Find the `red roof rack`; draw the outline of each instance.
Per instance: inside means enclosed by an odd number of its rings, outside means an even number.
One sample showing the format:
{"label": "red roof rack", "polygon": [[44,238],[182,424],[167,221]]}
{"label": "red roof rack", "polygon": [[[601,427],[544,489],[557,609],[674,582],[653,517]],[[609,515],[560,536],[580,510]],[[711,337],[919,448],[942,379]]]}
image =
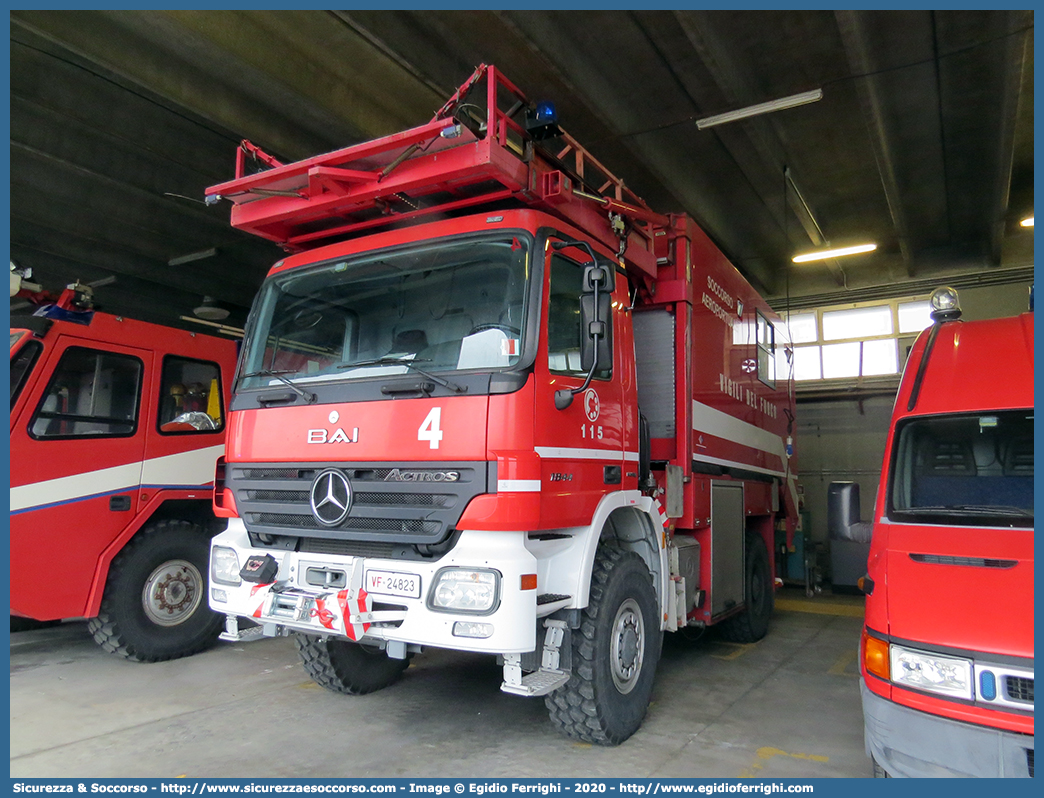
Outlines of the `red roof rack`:
{"label": "red roof rack", "polygon": [[[285,165],[245,140],[237,153],[236,179],[206,189],[206,202],[232,201],[232,226],[275,242],[293,253],[410,219],[511,200],[541,209],[577,225],[614,250],[625,249],[624,259],[631,267],[654,277],[657,270],[652,241],[655,230],[670,226],[670,219],[656,213],[566,133],[546,142],[535,142],[519,120],[533,104],[492,66],[481,65],[426,125]],[[611,224],[610,215],[626,219],[628,224]],[[248,175],[250,164],[262,166],[264,170]],[[484,97],[476,90],[485,78]]]}

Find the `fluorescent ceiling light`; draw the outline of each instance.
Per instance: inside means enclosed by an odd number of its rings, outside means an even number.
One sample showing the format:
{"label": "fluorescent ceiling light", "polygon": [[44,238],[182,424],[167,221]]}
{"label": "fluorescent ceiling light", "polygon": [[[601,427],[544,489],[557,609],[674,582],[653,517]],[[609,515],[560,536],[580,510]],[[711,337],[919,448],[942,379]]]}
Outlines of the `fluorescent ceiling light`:
{"label": "fluorescent ceiling light", "polygon": [[183,265],[192,262],[208,258],[213,257],[218,253],[216,247],[203,250],[172,258],[168,260],[168,266],[174,266]]}
{"label": "fluorescent ceiling light", "polygon": [[1023,227],[1034,227],[1034,217],[1030,216],[1030,217],[1024,219],[1019,223]]}
{"label": "fluorescent ceiling light", "polygon": [[711,127],[756,116],[812,103],[822,99],[823,93],[820,88],[810,91],[789,96],[712,116],[696,120],[697,128],[701,130]]}
{"label": "fluorescent ceiling light", "polygon": [[877,245],[872,243],[806,253],[798,255],[793,258],[793,263],[803,263],[812,261],[828,259],[850,255],[870,252],[876,250]]}

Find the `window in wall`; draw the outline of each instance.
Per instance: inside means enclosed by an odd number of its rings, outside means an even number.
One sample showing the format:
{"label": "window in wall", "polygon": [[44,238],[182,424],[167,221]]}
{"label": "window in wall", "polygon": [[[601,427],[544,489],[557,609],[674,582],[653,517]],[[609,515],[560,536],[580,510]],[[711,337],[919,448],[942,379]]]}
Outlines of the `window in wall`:
{"label": "window in wall", "polygon": [[929,303],[924,300],[895,300],[854,307],[828,308],[791,314],[785,321],[794,344],[794,378],[798,381],[854,379],[898,375],[902,367],[899,342],[900,336],[913,336],[931,324]]}
{"label": "window in wall", "polygon": [[164,362],[159,401],[158,428],[161,433],[174,434],[209,432],[223,429],[223,413],[220,370],[217,363],[193,360],[177,357],[166,357]]}
{"label": "window in wall", "polygon": [[35,438],[116,437],[132,435],[136,432],[143,367],[140,360],[129,356],[71,346],[63,355],[46,390],[30,426],[30,434]]}

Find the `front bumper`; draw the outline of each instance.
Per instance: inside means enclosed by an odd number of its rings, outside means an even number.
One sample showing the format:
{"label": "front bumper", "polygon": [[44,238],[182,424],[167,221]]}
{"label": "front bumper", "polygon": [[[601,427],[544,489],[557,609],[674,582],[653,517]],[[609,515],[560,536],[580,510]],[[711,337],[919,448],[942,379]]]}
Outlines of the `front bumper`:
{"label": "front bumper", "polygon": [[[233,548],[242,567],[251,556],[271,555],[279,566],[274,583],[258,584],[244,581],[238,587],[212,582],[208,603],[215,612],[249,618],[270,633],[286,630],[341,637],[352,640],[384,641],[468,651],[499,653],[524,653],[534,650],[536,643],[537,590],[522,590],[522,575],[537,573],[537,560],[525,547],[525,533],[463,531],[453,549],[437,561],[380,559],[253,548],[241,519],[231,519],[227,529],[212,540],[212,547]],[[499,575],[499,596],[491,612],[479,614],[431,609],[428,600],[438,571],[454,567],[493,570]],[[419,581],[416,597],[366,592],[368,572],[408,574]],[[345,575],[341,583],[327,587],[310,584],[305,575],[318,569]],[[481,638],[460,636],[460,624],[485,624],[490,635]]]}
{"label": "front bumper", "polygon": [[893,777],[1029,777],[1034,747],[1034,737],[953,720],[912,709],[873,694],[862,680],[860,684],[862,700],[866,752]]}

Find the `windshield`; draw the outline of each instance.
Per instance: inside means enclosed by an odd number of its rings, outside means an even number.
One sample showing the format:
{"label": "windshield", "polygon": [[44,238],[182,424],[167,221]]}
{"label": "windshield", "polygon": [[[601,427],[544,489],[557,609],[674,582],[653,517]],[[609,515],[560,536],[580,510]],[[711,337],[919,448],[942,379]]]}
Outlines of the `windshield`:
{"label": "windshield", "polygon": [[501,369],[516,365],[521,357],[529,268],[529,239],[519,232],[489,236],[449,239],[397,251],[372,254],[282,273],[267,281],[259,298],[256,317],[248,330],[239,389],[265,387],[290,380],[297,385],[403,373]]}
{"label": "windshield", "polygon": [[927,417],[908,420],[897,431],[896,454],[892,471],[890,493],[890,516],[895,519],[960,525],[999,526],[1033,526],[1033,410],[1022,410],[969,415]]}

